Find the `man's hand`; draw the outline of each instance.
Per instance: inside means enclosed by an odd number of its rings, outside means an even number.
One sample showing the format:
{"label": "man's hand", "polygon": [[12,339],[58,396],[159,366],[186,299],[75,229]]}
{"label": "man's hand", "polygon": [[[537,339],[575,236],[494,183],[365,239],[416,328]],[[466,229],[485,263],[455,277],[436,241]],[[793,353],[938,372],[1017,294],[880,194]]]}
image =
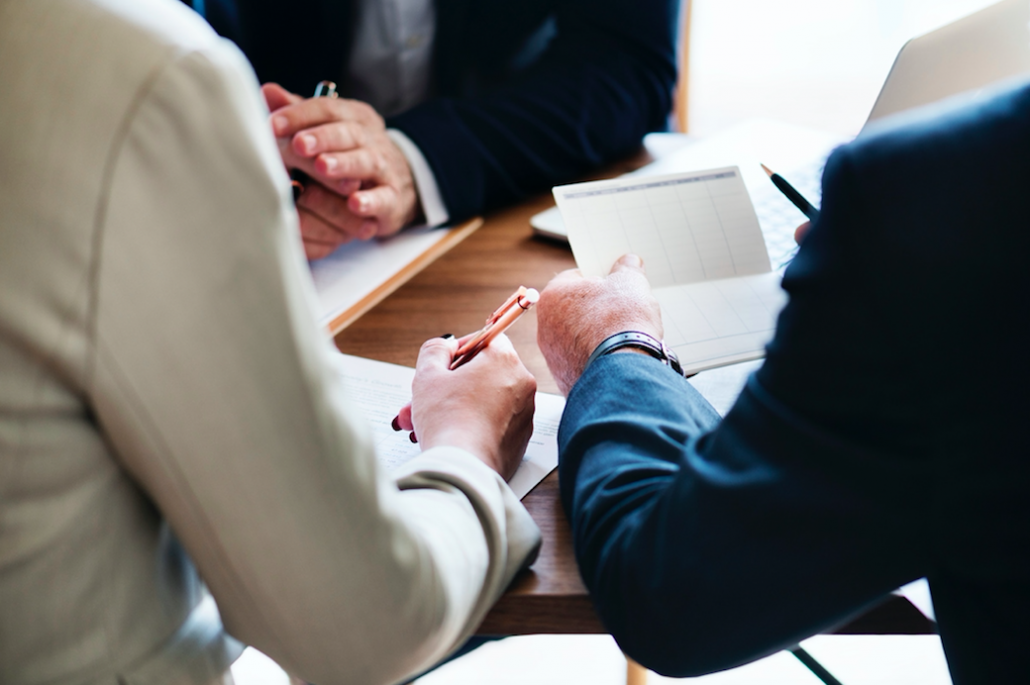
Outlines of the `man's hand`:
{"label": "man's hand", "polygon": [[519,466],[532,433],[536,382],[523,364],[507,337],[502,334],[497,337],[471,361],[454,370],[448,369],[460,342],[453,338],[433,338],[422,345],[412,386],[413,399],[410,413],[402,410],[398,423],[402,429],[414,430],[424,450],[439,446],[459,447],[476,456],[508,480]]}
{"label": "man's hand", "polygon": [[800,245],[805,236],[808,232],[811,227],[811,222],[807,221],[797,227],[795,231],[794,236],[796,244]]}
{"label": "man's hand", "polygon": [[278,139],[281,154],[286,168],[303,170],[314,182],[307,182],[298,202],[302,231],[309,259],[324,256],[341,243],[354,238],[365,240],[394,234],[415,219],[418,213],[418,199],[411,172],[405,157],[387,135],[383,119],[367,104],[354,100],[323,98],[304,99],[274,84],[265,84],[262,89],[270,111],[273,131]]}
{"label": "man's hand", "polygon": [[587,359],[599,343],[611,335],[628,330],[639,330],[660,339],[664,336],[659,304],[653,296],[640,259],[635,255],[625,255],[616,262],[608,276],[603,278],[585,278],[577,269],[559,273],[544,289],[537,307],[537,342],[562,393],[567,395],[584,370]]}

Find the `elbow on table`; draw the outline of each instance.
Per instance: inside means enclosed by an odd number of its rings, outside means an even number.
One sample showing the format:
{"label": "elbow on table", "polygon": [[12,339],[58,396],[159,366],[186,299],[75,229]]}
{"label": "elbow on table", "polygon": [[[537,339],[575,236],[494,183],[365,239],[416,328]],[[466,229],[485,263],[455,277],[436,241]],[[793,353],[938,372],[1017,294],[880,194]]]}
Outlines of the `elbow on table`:
{"label": "elbow on table", "polygon": [[341,589],[339,596],[328,596],[305,618],[294,613],[280,615],[273,623],[303,627],[287,632],[262,633],[253,628],[240,630],[236,620],[226,624],[234,636],[266,653],[299,678],[320,685],[343,685],[347,683],[386,685],[403,681],[430,667],[447,653],[458,639],[465,622],[437,569],[430,564],[419,565],[418,556],[407,559],[378,559],[374,581],[363,583],[360,591],[346,592]]}
{"label": "elbow on table", "polygon": [[682,621],[677,617],[671,617],[665,622],[656,624],[628,621],[623,626],[611,628],[611,632],[626,655],[648,669],[662,676],[676,678],[698,677],[737,666],[764,655],[744,656],[738,645],[733,644],[734,635],[717,629],[719,636],[705,637],[703,621],[691,619]]}
{"label": "elbow on table", "polygon": [[[377,649],[368,650],[375,654],[369,661],[369,677],[361,682],[378,683],[391,683],[416,674],[432,666],[450,650],[465,622],[458,616],[444,585],[437,577],[430,582],[416,582],[393,594],[378,612],[378,620],[370,621],[360,628],[365,635],[361,643],[376,645]],[[366,653],[357,657],[366,658]]]}

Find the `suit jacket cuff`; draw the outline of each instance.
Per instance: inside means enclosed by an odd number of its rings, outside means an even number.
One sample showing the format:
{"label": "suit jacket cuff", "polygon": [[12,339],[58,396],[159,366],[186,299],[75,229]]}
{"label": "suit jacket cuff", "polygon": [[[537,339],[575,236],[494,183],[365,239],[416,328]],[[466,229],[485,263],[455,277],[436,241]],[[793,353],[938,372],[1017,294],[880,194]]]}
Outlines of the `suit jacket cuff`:
{"label": "suit jacket cuff", "polygon": [[392,474],[400,490],[429,488],[452,492],[459,491],[470,503],[482,524],[490,553],[495,595],[488,603],[487,610],[518,572],[532,563],[537,556],[541,542],[541,535],[538,527],[515,494],[498,474],[473,455],[461,449],[452,447],[437,447],[427,451],[396,469]]}
{"label": "suit jacket cuff", "polygon": [[425,223],[430,226],[439,226],[445,224],[449,218],[448,212],[434,174],[425,157],[416,144],[401,131],[393,128],[387,130],[388,135],[405,157],[412,173]]}

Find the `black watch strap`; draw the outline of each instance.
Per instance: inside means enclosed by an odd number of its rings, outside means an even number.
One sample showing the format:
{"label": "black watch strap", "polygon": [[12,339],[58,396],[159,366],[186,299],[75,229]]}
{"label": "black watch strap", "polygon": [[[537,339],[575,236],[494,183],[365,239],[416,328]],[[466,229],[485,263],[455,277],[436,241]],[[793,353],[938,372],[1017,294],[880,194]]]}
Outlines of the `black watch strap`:
{"label": "black watch strap", "polygon": [[584,371],[598,358],[625,347],[631,347],[641,349],[668,366],[682,376],[683,371],[679,361],[675,354],[660,340],[651,335],[641,331],[624,331],[608,337],[598,345],[588,359]]}

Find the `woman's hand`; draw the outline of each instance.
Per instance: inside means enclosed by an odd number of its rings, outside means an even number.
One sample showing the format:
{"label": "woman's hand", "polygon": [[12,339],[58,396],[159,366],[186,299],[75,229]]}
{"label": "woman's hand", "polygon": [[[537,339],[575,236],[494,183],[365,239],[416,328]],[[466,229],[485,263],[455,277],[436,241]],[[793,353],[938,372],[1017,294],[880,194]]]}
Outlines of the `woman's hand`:
{"label": "woman's hand", "polygon": [[522,460],[532,432],[536,381],[523,364],[507,336],[502,334],[496,338],[473,359],[455,370],[450,370],[449,366],[458,347],[458,340],[451,338],[434,338],[422,344],[412,388],[413,396],[410,413],[402,411],[397,422],[402,429],[414,430],[424,450],[439,446],[459,447],[476,456],[507,480],[512,476]]}

